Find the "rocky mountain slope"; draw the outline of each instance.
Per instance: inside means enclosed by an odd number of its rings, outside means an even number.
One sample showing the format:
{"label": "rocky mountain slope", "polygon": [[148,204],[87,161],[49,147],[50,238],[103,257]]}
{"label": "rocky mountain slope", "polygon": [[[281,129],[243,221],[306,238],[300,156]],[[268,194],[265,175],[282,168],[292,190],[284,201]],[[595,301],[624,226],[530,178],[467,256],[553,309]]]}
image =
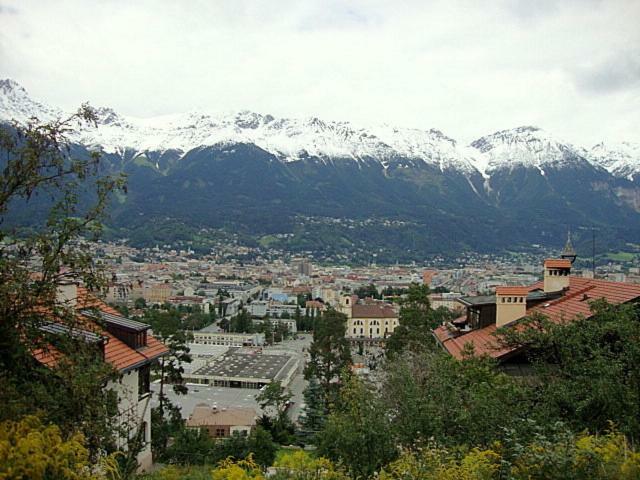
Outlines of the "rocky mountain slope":
{"label": "rocky mountain slope", "polygon": [[[211,115],[197,112],[144,119],[123,116],[108,108],[98,108],[98,126],[79,130],[72,139],[80,155],[85,147],[103,150],[106,170],[129,174],[129,195],[113,206],[112,223],[121,232],[146,243],[161,240],[169,234],[155,228],[159,224],[231,229],[257,239],[287,232],[282,248],[329,252],[359,249],[416,259],[425,253],[452,252],[467,249],[486,251],[523,247],[530,243],[552,244],[561,241],[568,227],[597,224],[610,232],[608,241],[624,243],[640,233],[640,189],[635,179],[640,168],[640,147],[632,142],[614,146],[597,145],[589,149],[569,144],[536,127],[519,127],[487,135],[465,146],[437,130],[398,128],[386,125],[360,126],[347,122],[330,122],[315,118],[287,119],[245,111],[226,115]],[[64,114],[31,98],[23,87],[10,80],[0,80],[0,120],[24,122],[33,116],[46,121]]]}

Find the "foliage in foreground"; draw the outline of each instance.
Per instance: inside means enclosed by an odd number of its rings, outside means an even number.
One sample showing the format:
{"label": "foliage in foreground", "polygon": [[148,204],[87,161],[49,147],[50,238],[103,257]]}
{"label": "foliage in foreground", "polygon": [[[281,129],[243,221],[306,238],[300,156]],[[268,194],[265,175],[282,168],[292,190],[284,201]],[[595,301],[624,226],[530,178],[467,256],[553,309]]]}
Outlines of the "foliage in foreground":
{"label": "foliage in foreground", "polygon": [[84,436],[77,432],[65,437],[59,427],[53,424],[45,425],[38,417],[28,416],[19,421],[5,421],[0,424],[0,478],[4,480],[17,479],[43,480],[47,479],[70,480],[94,480],[106,478],[118,478],[117,467],[112,456],[103,458],[97,466],[91,463]]}
{"label": "foliage in foreground", "polygon": [[[69,145],[68,137],[76,125],[82,123],[95,124],[96,113],[86,105],[70,118],[43,123],[34,118],[25,125],[0,126],[0,320],[0,420],[13,420],[33,414],[42,415],[45,421],[57,424],[65,437],[80,428],[92,459],[101,451],[114,448],[113,439],[118,434],[111,419],[115,412],[114,396],[104,394],[104,384],[115,375],[114,367],[103,361],[98,349],[70,334],[48,334],[41,329],[46,322],[55,322],[71,330],[79,327],[72,306],[58,298],[57,291],[62,284],[81,281],[88,290],[99,290],[105,282],[83,238],[95,239],[101,232],[101,221],[107,213],[110,193],[124,190],[124,178],[104,176],[100,168],[100,157],[97,153],[73,152]],[[11,229],[7,224],[21,205],[31,207],[34,213],[31,231]],[[51,368],[43,366],[34,359],[34,354],[52,348],[61,359]]]}
{"label": "foliage in foreground", "polygon": [[386,467],[380,475],[380,480],[447,480],[451,479],[496,480],[500,479],[517,480],[588,480],[629,479],[640,478],[640,453],[633,451],[623,434],[612,432],[602,436],[588,435],[573,436],[569,433],[553,440],[540,436],[528,445],[518,447],[514,450],[500,444],[495,444],[492,449],[475,449],[462,453],[438,447],[426,447],[413,452],[407,451],[397,460]]}

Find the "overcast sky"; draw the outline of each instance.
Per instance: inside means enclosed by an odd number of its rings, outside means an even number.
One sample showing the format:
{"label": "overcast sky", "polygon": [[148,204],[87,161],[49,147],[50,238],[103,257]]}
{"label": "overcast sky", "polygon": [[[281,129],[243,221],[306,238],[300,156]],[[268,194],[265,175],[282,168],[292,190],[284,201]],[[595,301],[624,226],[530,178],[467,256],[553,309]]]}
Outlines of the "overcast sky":
{"label": "overcast sky", "polygon": [[183,0],[82,0],[56,1],[0,0],[0,76],[16,79],[37,99],[69,110],[88,100],[93,106],[110,106],[123,114],[143,117],[194,109],[215,112],[246,109],[278,116],[316,116],[327,119],[439,129],[465,143],[493,131],[521,125],[538,125],[570,141],[589,146],[602,140],[640,140],[640,0],[400,1]]}

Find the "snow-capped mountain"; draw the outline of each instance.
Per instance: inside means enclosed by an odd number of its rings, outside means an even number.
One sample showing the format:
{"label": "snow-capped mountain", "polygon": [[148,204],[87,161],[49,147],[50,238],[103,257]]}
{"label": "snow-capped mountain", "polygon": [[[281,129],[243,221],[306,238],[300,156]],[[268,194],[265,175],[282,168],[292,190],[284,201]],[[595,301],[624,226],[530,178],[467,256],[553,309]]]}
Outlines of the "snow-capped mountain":
{"label": "snow-capped mountain", "polygon": [[21,85],[10,79],[0,79],[0,119],[5,120],[13,120],[22,123],[26,123],[30,118],[35,117],[43,121],[48,121],[63,115],[62,111],[38,102],[32,99]]}
{"label": "snow-capped mountain", "polygon": [[595,145],[592,149],[588,151],[587,156],[593,163],[601,166],[614,175],[618,177],[626,178],[630,180],[634,180],[640,172],[640,143],[623,142],[613,145],[609,145],[602,143]]}
{"label": "snow-capped mountain", "polygon": [[582,150],[558,139],[540,128],[529,126],[523,126],[516,128],[497,132],[480,138],[470,144],[477,152],[475,165],[486,177],[498,169],[520,167],[537,169],[544,176],[546,167],[560,168],[587,161]]}
{"label": "snow-capped mountain", "polygon": [[[273,234],[288,233],[281,248],[347,255],[356,247],[369,256],[374,251],[409,259],[420,259],[424,252],[513,249],[514,245],[549,244],[565,238],[567,226],[599,225],[613,243],[636,242],[640,232],[640,187],[634,177],[640,170],[638,144],[600,145],[588,150],[558,139],[552,134],[536,127],[519,127],[490,134],[464,146],[436,129],[424,130],[383,125],[360,126],[350,122],[275,117],[246,111],[223,115],[193,112],[142,119],[122,115],[110,108],[96,108],[97,126],[87,126],[73,134],[74,155],[83,155],[86,149],[102,149],[104,172],[128,174],[127,195],[111,206],[112,227],[142,246],[170,239],[191,242],[194,228],[224,228],[273,241]],[[26,122],[33,117],[46,121],[65,116],[64,112],[33,100],[19,84],[10,80],[0,80],[0,121]],[[17,213],[17,221],[36,219],[44,211],[33,202]]]}
{"label": "snow-capped mountain", "polygon": [[[400,157],[411,160],[420,160],[444,170],[454,169],[470,173],[474,171],[471,157],[456,145],[455,141],[437,130],[401,129],[386,125],[363,128],[347,122],[325,121],[315,118],[299,119],[279,118],[247,111],[217,116],[196,112],[143,119],[123,116],[109,108],[97,108],[98,126],[81,130],[75,140],[82,144],[101,146],[105,152],[112,153],[122,151],[127,148],[142,152],[174,150],[185,152],[201,146],[240,143],[254,144],[286,162],[298,160],[312,156],[322,159],[343,158],[357,160],[376,160],[385,165],[392,159]],[[63,113],[32,100],[22,86],[11,80],[3,80],[0,84],[0,119],[23,121],[35,116],[46,121]]]}
{"label": "snow-capped mountain", "polygon": [[[486,179],[497,170],[519,166],[535,168],[543,175],[546,167],[560,168],[587,160],[615,175],[631,178],[640,170],[640,147],[636,144],[625,143],[609,147],[599,144],[589,151],[569,144],[536,127],[525,126],[497,132],[480,138],[465,147],[436,129],[424,130],[412,128],[398,128],[385,124],[363,127],[344,121],[324,121],[315,117],[306,119],[282,118],[246,111],[225,115],[212,115],[194,111],[182,114],[166,115],[146,119],[123,116],[111,109],[102,107],[97,109],[98,127],[85,127],[72,139],[82,144],[101,147],[106,153],[117,153],[129,149],[139,152],[175,150],[184,153],[198,147],[241,143],[254,144],[285,162],[297,161],[304,158],[370,160],[378,161],[385,167],[396,158],[424,162],[441,170],[456,170],[468,175],[480,172]],[[0,119],[24,122],[33,117],[46,121],[63,116],[65,112],[32,99],[23,87],[13,80],[0,80]]]}

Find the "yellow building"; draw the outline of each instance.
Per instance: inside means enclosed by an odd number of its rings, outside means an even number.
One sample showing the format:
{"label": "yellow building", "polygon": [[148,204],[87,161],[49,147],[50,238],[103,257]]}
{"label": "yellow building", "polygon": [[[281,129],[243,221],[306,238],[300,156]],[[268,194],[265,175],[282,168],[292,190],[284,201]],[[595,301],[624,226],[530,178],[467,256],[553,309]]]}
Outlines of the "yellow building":
{"label": "yellow building", "polygon": [[340,311],[348,316],[346,336],[349,338],[359,338],[380,339],[388,337],[395,329],[399,323],[397,310],[391,305],[386,303],[380,302],[361,303],[356,297],[348,296],[342,298]]}
{"label": "yellow building", "polygon": [[149,303],[158,303],[162,304],[169,301],[169,298],[174,295],[173,290],[170,284],[166,283],[161,283],[152,285],[144,289],[144,299]]}

